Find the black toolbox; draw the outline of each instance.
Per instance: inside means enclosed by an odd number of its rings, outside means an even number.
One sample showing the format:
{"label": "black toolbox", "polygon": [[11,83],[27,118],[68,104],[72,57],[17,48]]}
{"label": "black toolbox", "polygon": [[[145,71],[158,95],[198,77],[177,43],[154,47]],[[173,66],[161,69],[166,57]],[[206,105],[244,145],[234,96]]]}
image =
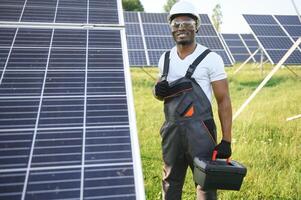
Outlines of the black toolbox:
{"label": "black toolbox", "polygon": [[241,164],[233,160],[229,161],[224,160],[220,159],[214,160],[199,160],[198,158],[194,158],[194,180],[197,184],[201,186],[203,190],[217,189],[230,190],[240,190],[243,180],[248,170]]}

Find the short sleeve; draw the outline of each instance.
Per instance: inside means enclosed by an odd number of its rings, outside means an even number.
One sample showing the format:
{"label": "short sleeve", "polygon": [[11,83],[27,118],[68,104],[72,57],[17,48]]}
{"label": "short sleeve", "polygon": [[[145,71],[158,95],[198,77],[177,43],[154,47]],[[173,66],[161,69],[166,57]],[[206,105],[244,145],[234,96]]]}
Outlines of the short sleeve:
{"label": "short sleeve", "polygon": [[158,77],[159,79],[161,77],[163,73],[164,61],[165,55],[165,51],[161,56],[158,63],[159,72]]}
{"label": "short sleeve", "polygon": [[224,63],[220,55],[219,55],[215,53],[211,53],[210,58],[209,70],[209,74],[210,82],[216,81],[224,79],[228,78],[224,68]]}

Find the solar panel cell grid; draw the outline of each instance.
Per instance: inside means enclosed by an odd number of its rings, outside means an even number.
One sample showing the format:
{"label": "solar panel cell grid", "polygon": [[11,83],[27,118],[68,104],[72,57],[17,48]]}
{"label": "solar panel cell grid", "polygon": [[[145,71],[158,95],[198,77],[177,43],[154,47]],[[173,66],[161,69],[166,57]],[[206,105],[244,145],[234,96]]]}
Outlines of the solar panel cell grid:
{"label": "solar panel cell grid", "polygon": [[46,66],[48,54],[48,49],[46,48],[13,48],[10,55],[9,60],[8,58],[6,69],[9,70],[17,69],[20,70],[31,70],[35,69],[35,70],[39,69],[43,70]]}
{"label": "solar panel cell grid", "polygon": [[167,37],[150,37],[146,36],[145,38],[146,40],[147,48],[150,49],[168,49],[172,48],[175,44],[173,38],[171,36]]}
{"label": "solar panel cell grid", "polygon": [[170,36],[171,34],[171,30],[168,24],[167,23],[165,24],[143,24],[144,34],[147,35],[157,35],[161,36],[164,35]]}
{"label": "solar panel cell grid", "polygon": [[126,35],[128,36],[137,35],[135,36],[139,35],[140,37],[141,33],[140,26],[139,24],[126,24]]}
{"label": "solar panel cell grid", "polygon": [[129,61],[132,66],[141,66],[146,65],[145,62],[146,64],[146,59],[144,50],[142,51],[129,50]]}
{"label": "solar panel cell grid", "polygon": [[10,47],[11,45],[16,32],[16,29],[12,28],[2,28],[0,32],[0,47]]}
{"label": "solar panel cell grid", "polygon": [[1,129],[5,129],[28,128],[34,128],[39,104],[39,99],[35,98],[27,99],[16,99],[10,98],[12,99],[0,99],[0,125]]}
{"label": "solar panel cell grid", "polygon": [[0,0],[0,4],[2,5],[6,5],[19,6],[23,6],[25,2],[25,0]]}
{"label": "solar panel cell grid", "polygon": [[21,22],[54,22],[55,10],[56,10],[55,7],[41,7],[37,9],[36,7],[29,7],[27,6],[24,11],[24,12],[22,16]]}
{"label": "solar panel cell grid", "polygon": [[18,22],[20,18],[22,10],[22,7],[18,7],[8,6],[1,4],[0,5],[0,21],[5,21]]}
{"label": "solar panel cell grid", "polygon": [[286,37],[286,34],[285,33],[278,25],[272,26],[252,25],[251,27],[257,36],[282,36]]}
{"label": "solar panel cell grid", "polygon": [[289,16],[285,15],[287,16],[281,15],[275,15],[275,16],[279,22],[283,25],[301,25],[301,23],[298,17],[299,16]]}
{"label": "solar panel cell grid", "polygon": [[167,23],[167,19],[168,13],[141,13],[141,18],[143,23],[161,23],[165,24]]}
{"label": "solar panel cell grid", "polygon": [[16,200],[20,200],[22,195],[23,186],[25,177],[25,172],[3,172],[5,173],[0,173],[0,187],[1,195],[0,197],[3,199]]}
{"label": "solar panel cell grid", "polygon": [[143,42],[141,37],[137,37],[129,36],[127,38],[127,44],[128,48],[132,50],[136,50],[140,49],[142,50],[144,49]]}
{"label": "solar panel cell grid", "polygon": [[124,19],[126,24],[131,23],[139,23],[138,14],[138,12],[130,12],[126,11],[125,13],[124,11]]}

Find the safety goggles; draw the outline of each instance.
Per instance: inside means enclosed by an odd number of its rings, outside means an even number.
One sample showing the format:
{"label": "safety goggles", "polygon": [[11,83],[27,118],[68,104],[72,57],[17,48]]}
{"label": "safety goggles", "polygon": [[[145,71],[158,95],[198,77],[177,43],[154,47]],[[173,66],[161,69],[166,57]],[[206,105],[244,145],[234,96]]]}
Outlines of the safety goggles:
{"label": "safety goggles", "polygon": [[179,21],[173,20],[170,24],[170,26],[172,30],[176,30],[180,28],[192,30],[195,28],[196,22],[192,20],[183,21]]}

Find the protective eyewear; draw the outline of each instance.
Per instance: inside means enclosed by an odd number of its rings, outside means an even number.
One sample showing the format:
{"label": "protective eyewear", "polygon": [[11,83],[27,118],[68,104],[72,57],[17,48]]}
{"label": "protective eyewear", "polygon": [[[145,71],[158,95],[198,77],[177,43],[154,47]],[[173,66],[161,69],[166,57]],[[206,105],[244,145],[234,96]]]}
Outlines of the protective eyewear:
{"label": "protective eyewear", "polygon": [[185,29],[194,29],[196,24],[195,21],[191,20],[187,21],[174,21],[176,20],[172,21],[170,25],[172,29],[179,29],[181,27]]}

